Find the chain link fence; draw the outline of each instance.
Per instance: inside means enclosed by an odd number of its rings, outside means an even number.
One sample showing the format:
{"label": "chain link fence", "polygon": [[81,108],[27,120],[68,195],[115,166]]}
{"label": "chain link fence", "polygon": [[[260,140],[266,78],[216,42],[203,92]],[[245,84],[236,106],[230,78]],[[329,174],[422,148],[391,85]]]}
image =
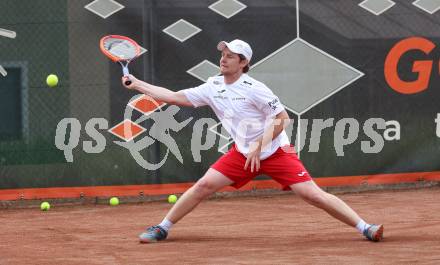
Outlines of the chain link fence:
{"label": "chain link fence", "polygon": [[[315,177],[405,172],[435,171],[440,169],[437,157],[440,146],[439,138],[435,134],[435,114],[440,111],[437,102],[440,97],[438,70],[439,47],[429,55],[411,53],[399,67],[399,72],[403,79],[414,80],[418,76],[410,70],[412,61],[427,57],[437,60],[431,75],[429,90],[413,96],[401,95],[390,89],[383,76],[384,59],[393,45],[401,39],[420,34],[440,46],[440,36],[432,27],[439,28],[439,12],[431,15],[403,1],[396,1],[396,6],[377,17],[359,6],[359,1],[300,1],[299,19],[294,1],[273,1],[253,0],[227,1],[215,11],[213,0],[160,0],[117,0],[125,7],[104,19],[85,8],[92,0],[1,0],[0,5],[0,28],[17,32],[15,39],[0,36],[0,63],[9,75],[0,78],[0,189],[39,187],[58,187],[191,182],[197,180],[221,154],[217,149],[226,143],[217,135],[215,146],[202,152],[201,162],[195,162],[190,148],[194,122],[200,118],[216,118],[209,108],[181,108],[175,117],[178,122],[194,118],[185,128],[178,132],[171,132],[183,157],[183,164],[171,153],[164,164],[159,170],[147,170],[138,164],[128,151],[113,142],[120,140],[107,130],[123,121],[126,105],[135,94],[120,85],[121,71],[120,66],[112,63],[99,52],[99,38],[108,34],[126,35],[136,40],[147,52],[129,66],[131,73],[140,78],[175,91],[199,85],[204,81],[186,72],[206,60],[218,66],[219,55],[215,47],[220,40],[243,39],[251,44],[254,52],[252,64],[266,67],[275,80],[290,78],[294,75],[315,78],[329,73],[311,73],[304,70],[315,62],[296,54],[287,58],[296,69],[279,69],[269,64],[268,58],[285,51],[294,40],[302,39],[311,50],[314,46],[320,55],[328,56],[362,73],[362,77],[344,87],[340,92],[324,100],[299,117],[309,121],[303,136],[307,140],[300,156]],[[400,121],[402,127],[401,140],[388,142],[379,154],[367,154],[361,151],[361,141],[372,141],[361,131],[365,120],[373,117]],[[73,150],[73,162],[67,162],[64,152],[55,146],[55,136],[58,124],[65,118],[74,118],[81,124],[79,141]],[[342,158],[335,153],[334,124],[342,118],[354,118],[359,121],[361,133],[354,143],[345,146],[345,154]],[[86,125],[93,117],[108,120],[108,128],[98,130],[105,140],[105,149],[98,153],[88,153],[83,150],[84,141],[90,141],[96,146],[97,142],[86,130]],[[313,120],[334,118],[333,128],[322,132],[319,152],[311,152],[309,147]],[[183,41],[163,31],[183,19],[201,30]],[[143,158],[154,164],[165,158],[168,147],[156,142],[141,152]],[[46,76],[55,73],[60,80],[58,86],[50,88],[45,84]],[[291,129],[292,143],[297,137],[298,113],[289,112],[296,121]],[[300,82],[286,81],[285,90],[294,89]],[[152,122],[146,121],[142,125],[149,131]],[[73,129],[68,126],[65,142]],[[205,127],[205,135],[212,133]]]}

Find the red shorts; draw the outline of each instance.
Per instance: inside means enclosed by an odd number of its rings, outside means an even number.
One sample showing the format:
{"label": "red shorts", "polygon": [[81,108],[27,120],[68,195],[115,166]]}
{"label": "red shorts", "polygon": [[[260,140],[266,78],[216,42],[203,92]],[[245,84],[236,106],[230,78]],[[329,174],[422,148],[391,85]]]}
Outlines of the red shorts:
{"label": "red shorts", "polygon": [[[286,146],[282,148],[280,147],[276,152],[266,159],[260,161],[260,168],[258,172],[251,172],[249,164],[247,170],[244,170],[244,166],[247,158],[237,150],[235,144],[230,150],[216,161],[211,167],[212,168],[218,171],[233,181],[232,186],[238,189],[259,175],[267,175],[282,185],[284,190],[290,190],[290,185],[312,180],[311,177],[297,156],[293,151],[293,147]],[[284,150],[290,150],[287,152]]]}

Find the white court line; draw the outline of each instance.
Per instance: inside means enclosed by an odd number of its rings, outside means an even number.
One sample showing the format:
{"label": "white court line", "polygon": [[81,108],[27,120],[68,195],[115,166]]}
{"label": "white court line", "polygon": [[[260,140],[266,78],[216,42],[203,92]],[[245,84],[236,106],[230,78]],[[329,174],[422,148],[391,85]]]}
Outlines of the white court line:
{"label": "white court line", "polygon": [[8,37],[9,38],[13,38],[13,40],[16,36],[16,32],[0,28],[0,36]]}

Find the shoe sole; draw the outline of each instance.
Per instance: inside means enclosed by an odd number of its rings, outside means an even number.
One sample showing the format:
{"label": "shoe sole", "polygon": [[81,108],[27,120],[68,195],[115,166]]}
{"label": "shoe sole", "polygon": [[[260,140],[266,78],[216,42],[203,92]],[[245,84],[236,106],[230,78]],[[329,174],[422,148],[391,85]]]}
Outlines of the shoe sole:
{"label": "shoe sole", "polygon": [[153,238],[145,237],[143,237],[139,236],[139,239],[140,243],[155,243],[159,240]]}
{"label": "shoe sole", "polygon": [[140,239],[140,243],[148,244],[149,243],[155,243],[159,241],[155,240],[146,240]]}

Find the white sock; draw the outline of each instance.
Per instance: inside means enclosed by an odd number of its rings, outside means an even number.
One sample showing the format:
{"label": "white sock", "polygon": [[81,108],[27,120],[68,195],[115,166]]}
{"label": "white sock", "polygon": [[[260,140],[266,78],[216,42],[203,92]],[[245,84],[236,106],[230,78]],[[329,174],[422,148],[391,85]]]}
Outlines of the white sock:
{"label": "white sock", "polygon": [[173,225],[173,223],[167,219],[165,217],[162,222],[158,225],[160,226],[165,230],[168,232],[169,228],[170,230]]}
{"label": "white sock", "polygon": [[365,232],[363,231],[367,229],[372,225],[366,223],[365,221],[361,219],[356,226],[356,229],[361,233]]}

